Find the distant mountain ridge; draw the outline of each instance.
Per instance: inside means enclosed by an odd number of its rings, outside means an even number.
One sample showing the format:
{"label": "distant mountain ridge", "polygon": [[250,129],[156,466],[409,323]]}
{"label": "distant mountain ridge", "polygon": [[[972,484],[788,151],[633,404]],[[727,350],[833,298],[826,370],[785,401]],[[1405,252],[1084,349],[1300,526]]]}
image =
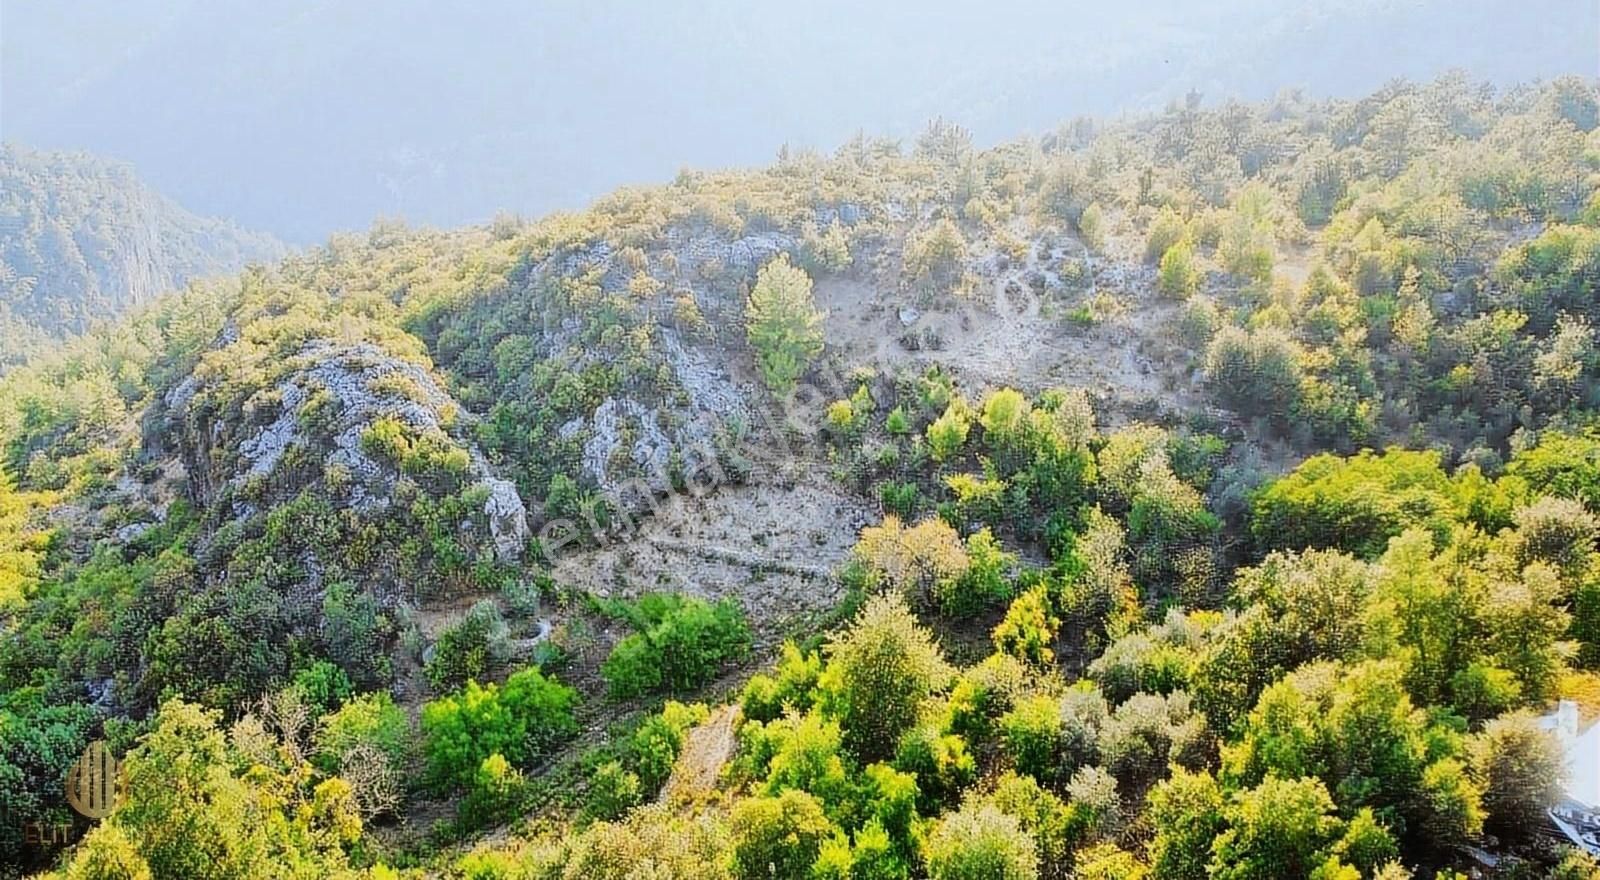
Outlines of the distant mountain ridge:
{"label": "distant mountain ridge", "polygon": [[286,247],[271,235],[243,230],[229,221],[195,215],[142,182],[131,166],[82,153],[49,153],[6,143],[0,146],[0,326],[8,330],[0,344],[0,359],[16,358],[31,340],[75,333],[198,277],[236,271],[247,263],[282,256]]}
{"label": "distant mountain ridge", "polygon": [[248,3],[243,0],[126,0],[117,4],[13,3],[6,8],[6,51],[0,54],[8,136],[43,147],[85,149],[134,161],[146,178],[186,205],[307,245],[383,214],[441,228],[487,221],[498,210],[528,214],[577,209],[618,186],[671,178],[680,168],[766,165],[780,145],[831,150],[863,130],[909,141],[935,116],[962,123],[982,145],[1025,132],[1042,134],[1071,115],[1155,111],[1195,90],[1208,105],[1269,99],[1284,86],[1327,97],[1359,97],[1398,77],[1427,81],[1454,67],[1501,85],[1596,71],[1600,12],[1581,0],[1529,0],[1514,6],[1489,0],[1225,0],[1208,4],[1163,0],[1135,4],[1004,2],[756,3],[715,0],[693,4],[409,3],[401,14],[382,1]]}

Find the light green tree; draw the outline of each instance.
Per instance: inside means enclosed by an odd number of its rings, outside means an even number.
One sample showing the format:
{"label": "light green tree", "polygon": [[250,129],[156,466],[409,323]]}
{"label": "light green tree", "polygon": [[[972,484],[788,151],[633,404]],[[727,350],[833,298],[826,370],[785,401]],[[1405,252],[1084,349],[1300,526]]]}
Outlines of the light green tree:
{"label": "light green tree", "polygon": [[755,351],[764,381],[775,395],[787,395],[813,359],[823,351],[822,312],[815,307],[811,280],[805,272],[791,263],[786,255],[779,255],[760,270],[748,302],[746,326],[748,340]]}
{"label": "light green tree", "polygon": [[826,708],[843,726],[846,746],[864,763],[889,758],[903,733],[916,722],[919,709],[926,698],[941,689],[953,674],[928,631],[921,627],[897,592],[871,599],[850,627],[827,646],[828,662],[823,675]]}
{"label": "light green tree", "polygon": [[925,845],[928,875],[935,880],[1033,880],[1040,874],[1036,843],[1022,828],[1018,820],[992,805],[967,805],[941,821]]}
{"label": "light green tree", "polygon": [[1166,250],[1160,260],[1157,283],[1159,290],[1165,295],[1175,299],[1186,300],[1198,290],[1200,274],[1194,265],[1194,254],[1192,246],[1186,241],[1179,241]]}

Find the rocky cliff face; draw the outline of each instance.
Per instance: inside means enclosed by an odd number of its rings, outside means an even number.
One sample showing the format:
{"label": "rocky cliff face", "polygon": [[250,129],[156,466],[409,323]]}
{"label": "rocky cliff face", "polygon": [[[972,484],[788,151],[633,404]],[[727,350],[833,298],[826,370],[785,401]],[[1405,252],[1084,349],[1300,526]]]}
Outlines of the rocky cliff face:
{"label": "rocky cliff face", "polygon": [[[451,524],[451,538],[466,555],[511,564],[520,560],[530,537],[526,509],[514,483],[497,477],[471,440],[463,410],[422,362],[406,358],[373,341],[348,342],[315,337],[274,365],[259,386],[239,388],[235,374],[202,367],[167,393],[164,402],[188,476],[190,494],[214,522],[248,524],[284,505],[312,499],[339,513],[349,528],[389,524],[414,514],[406,505],[451,503],[463,515]],[[206,359],[213,366],[245,358],[237,349],[247,345],[226,333]]]}

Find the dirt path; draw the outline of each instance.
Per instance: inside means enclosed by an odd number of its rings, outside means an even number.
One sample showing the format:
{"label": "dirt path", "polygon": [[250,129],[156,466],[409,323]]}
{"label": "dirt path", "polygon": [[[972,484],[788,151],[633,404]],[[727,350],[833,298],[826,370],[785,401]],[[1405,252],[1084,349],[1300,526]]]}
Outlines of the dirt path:
{"label": "dirt path", "polygon": [[733,755],[737,746],[735,731],[739,714],[738,707],[730,704],[721,706],[714,710],[707,720],[687,733],[679,757],[659,796],[659,803],[674,803],[693,799],[698,795],[715,789],[723,768]]}

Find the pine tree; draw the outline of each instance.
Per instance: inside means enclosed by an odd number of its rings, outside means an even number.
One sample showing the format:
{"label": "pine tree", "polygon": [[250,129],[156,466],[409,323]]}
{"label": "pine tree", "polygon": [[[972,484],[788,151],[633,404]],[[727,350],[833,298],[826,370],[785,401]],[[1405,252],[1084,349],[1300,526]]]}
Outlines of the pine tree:
{"label": "pine tree", "polygon": [[786,255],[780,255],[761,269],[748,303],[747,334],[751,346],[755,349],[764,381],[773,393],[780,396],[788,394],[811,360],[823,351],[822,321],[824,316],[814,305],[811,280],[803,270],[792,265]]}

